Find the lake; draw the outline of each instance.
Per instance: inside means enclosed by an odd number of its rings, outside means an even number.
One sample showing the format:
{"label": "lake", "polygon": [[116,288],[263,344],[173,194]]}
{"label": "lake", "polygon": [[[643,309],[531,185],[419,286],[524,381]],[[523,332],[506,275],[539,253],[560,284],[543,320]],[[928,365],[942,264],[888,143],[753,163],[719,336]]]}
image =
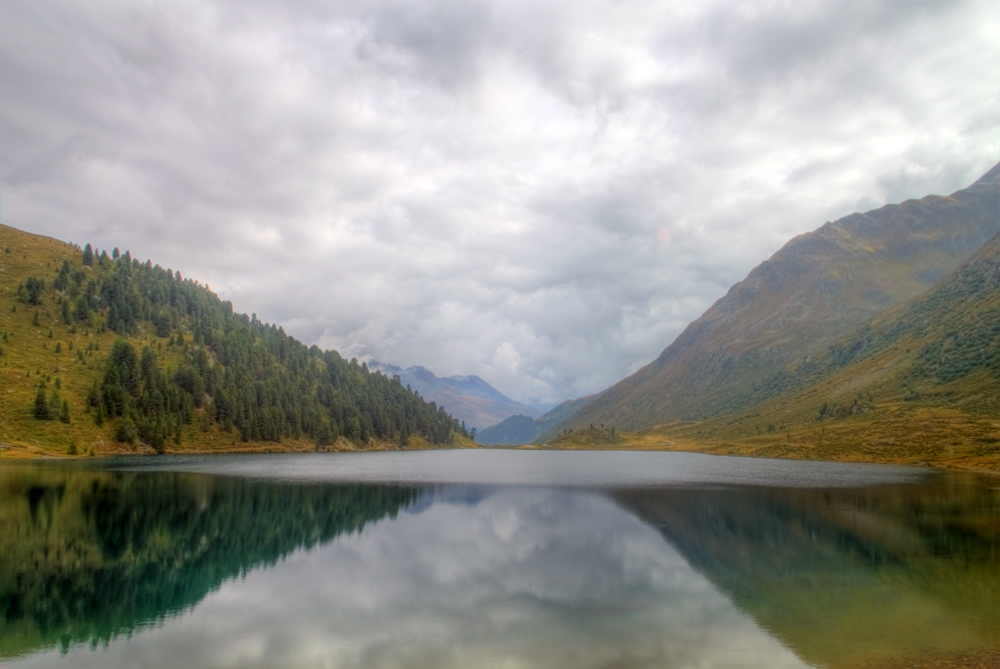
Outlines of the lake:
{"label": "lake", "polygon": [[728,458],[681,453],[472,450],[308,455],[173,456],[0,464],[0,663],[4,668],[359,667],[692,667],[831,667],[994,666],[1000,657],[1000,478],[904,467]]}

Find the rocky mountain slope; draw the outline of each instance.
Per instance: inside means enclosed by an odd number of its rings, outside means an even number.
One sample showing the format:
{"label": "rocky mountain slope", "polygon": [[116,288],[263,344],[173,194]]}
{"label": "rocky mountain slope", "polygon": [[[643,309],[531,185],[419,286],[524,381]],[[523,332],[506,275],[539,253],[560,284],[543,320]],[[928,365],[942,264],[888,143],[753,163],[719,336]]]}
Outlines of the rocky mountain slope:
{"label": "rocky mountain slope", "polygon": [[541,412],[527,405],[521,404],[502,394],[479,376],[461,376],[439,377],[423,366],[414,366],[404,369],[391,365],[374,362],[368,367],[373,371],[380,371],[389,377],[399,375],[403,386],[409,386],[426,400],[434,402],[465,423],[468,429],[475,428],[480,431],[514,415],[523,415],[532,418],[540,416]]}
{"label": "rocky mountain slope", "polygon": [[1000,230],[998,208],[1000,164],[970,186],[945,197],[934,195],[851,215],[794,238],[686,328],[652,363],[605,391],[557,429],[604,423],[629,431],[671,421],[703,419],[741,410],[788,390],[780,383],[770,387],[775,371],[805,359],[881,311],[919,295],[962,262]]}

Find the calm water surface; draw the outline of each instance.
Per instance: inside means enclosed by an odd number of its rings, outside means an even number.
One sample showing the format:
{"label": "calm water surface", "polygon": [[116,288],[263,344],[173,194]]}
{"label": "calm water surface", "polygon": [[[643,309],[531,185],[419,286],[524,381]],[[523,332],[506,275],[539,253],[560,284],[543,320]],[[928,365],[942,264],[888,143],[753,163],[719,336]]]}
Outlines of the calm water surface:
{"label": "calm water surface", "polygon": [[1000,658],[1000,479],[910,468],[725,458],[676,453],[508,451],[446,451],[402,453],[130,458],[82,463],[0,464],[0,667],[775,667],[867,667],[932,658],[948,661]]}

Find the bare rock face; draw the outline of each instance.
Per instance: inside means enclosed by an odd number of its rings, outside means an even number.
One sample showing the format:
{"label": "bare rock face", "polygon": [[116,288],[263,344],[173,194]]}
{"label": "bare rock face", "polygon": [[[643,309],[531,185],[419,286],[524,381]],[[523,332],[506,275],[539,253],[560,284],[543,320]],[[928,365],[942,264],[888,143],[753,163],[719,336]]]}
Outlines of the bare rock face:
{"label": "bare rock face", "polygon": [[754,270],[685,330],[652,363],[605,391],[560,428],[603,422],[625,429],[637,429],[664,422],[701,418],[736,410],[766,396],[769,389],[760,387],[774,370],[824,347],[854,327],[891,306],[920,295],[1000,231],[1000,168],[999,164],[972,185],[949,196],[929,196],[846,217],[794,238]]}

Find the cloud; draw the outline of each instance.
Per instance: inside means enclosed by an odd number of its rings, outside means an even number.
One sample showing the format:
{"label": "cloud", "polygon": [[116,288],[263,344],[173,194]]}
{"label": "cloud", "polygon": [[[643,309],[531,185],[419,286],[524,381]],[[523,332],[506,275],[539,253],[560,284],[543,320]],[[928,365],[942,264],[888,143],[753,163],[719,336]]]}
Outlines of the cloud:
{"label": "cloud", "polygon": [[697,3],[565,2],[219,2],[108,2],[5,3],[0,9],[0,97],[2,218],[5,224],[71,241],[121,248],[209,284],[241,311],[254,312],[306,342],[400,365],[423,364],[440,375],[479,374],[515,399],[561,400],[601,390],[654,358],[680,330],[787,239],[858,208],[961,188],[989,168],[998,155],[997,91],[991,74],[1000,51],[1000,22],[988,2]]}

